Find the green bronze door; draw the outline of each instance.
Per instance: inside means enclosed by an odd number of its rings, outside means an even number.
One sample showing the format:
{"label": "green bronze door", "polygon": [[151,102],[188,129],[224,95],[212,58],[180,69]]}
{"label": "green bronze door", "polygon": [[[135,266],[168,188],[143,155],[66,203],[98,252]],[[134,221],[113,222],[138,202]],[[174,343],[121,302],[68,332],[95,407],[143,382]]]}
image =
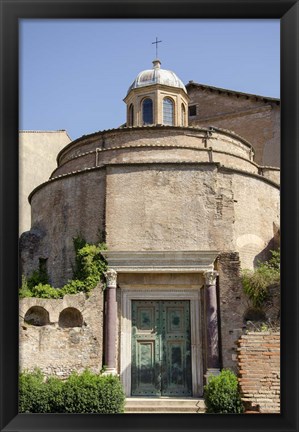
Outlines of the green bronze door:
{"label": "green bronze door", "polygon": [[191,363],[190,320],[189,301],[132,301],[132,396],[191,396]]}

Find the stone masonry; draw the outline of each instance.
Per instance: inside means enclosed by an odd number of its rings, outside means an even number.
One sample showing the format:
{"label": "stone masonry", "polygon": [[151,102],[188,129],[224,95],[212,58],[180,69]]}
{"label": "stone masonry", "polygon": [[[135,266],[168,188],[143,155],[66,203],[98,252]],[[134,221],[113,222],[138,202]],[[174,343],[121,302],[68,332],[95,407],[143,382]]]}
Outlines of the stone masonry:
{"label": "stone masonry", "polygon": [[86,368],[98,373],[102,367],[103,325],[103,288],[99,286],[93,290],[88,298],[85,294],[67,295],[62,299],[25,298],[20,300],[20,369],[25,370],[32,370],[36,367],[40,368],[45,375],[55,375],[62,378],[66,377],[73,371],[81,372]]}
{"label": "stone masonry", "polygon": [[237,355],[235,343],[243,333],[244,321],[244,313],[248,306],[248,301],[243,291],[240,274],[240,263],[238,253],[222,253],[217,261],[217,270],[219,273],[219,297],[220,319],[220,324],[221,330],[220,337],[222,357],[222,367],[229,368],[237,372]]}

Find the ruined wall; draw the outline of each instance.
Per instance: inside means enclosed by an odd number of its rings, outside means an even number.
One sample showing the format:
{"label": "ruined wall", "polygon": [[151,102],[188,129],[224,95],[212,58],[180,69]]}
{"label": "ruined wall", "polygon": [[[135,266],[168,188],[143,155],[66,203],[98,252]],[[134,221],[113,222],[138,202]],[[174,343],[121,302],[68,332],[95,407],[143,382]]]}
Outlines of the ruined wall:
{"label": "ruined wall", "polygon": [[256,411],[262,413],[280,413],[280,333],[252,332],[241,337],[238,342],[238,348],[239,382],[243,400],[248,411]]}
{"label": "ruined wall", "polygon": [[221,253],[217,261],[217,270],[219,273],[219,283],[218,290],[219,294],[220,320],[220,341],[222,356],[222,367],[231,369],[237,372],[237,359],[236,342],[243,333],[244,323],[244,314],[249,305],[248,300],[243,291],[240,275],[240,262],[238,253]]}
{"label": "ruined wall", "polygon": [[[99,286],[91,292],[89,299],[82,293],[74,295],[67,295],[62,299],[55,300],[51,299],[26,298],[20,300],[20,333],[19,337],[20,345],[19,357],[21,369],[33,370],[37,366],[47,375],[55,375],[63,378],[68,376],[73,371],[82,372],[86,367],[98,373],[102,368],[103,340],[103,288]],[[40,321],[41,312],[48,317],[44,322]],[[76,320],[77,315],[83,317],[81,322]],[[31,308],[31,313],[27,316],[29,323],[24,319]]]}
{"label": "ruined wall", "polygon": [[105,174],[104,169],[89,173],[85,173],[67,177],[62,180],[52,181],[36,191],[31,200],[32,212],[32,230],[21,237],[21,261],[23,273],[29,274],[38,268],[38,258],[47,259],[47,265],[51,284],[58,288],[72,278],[75,253],[73,245],[73,238],[79,235],[83,236],[87,242],[96,243],[101,240],[104,230],[105,196]]}
{"label": "ruined wall", "polygon": [[207,87],[189,84],[187,88],[190,99],[189,106],[196,105],[197,109],[197,115],[189,117],[189,125],[195,125],[203,127],[211,126],[215,126],[233,131],[248,140],[253,146],[255,150],[255,161],[261,165],[280,167],[280,110],[279,101],[244,95],[238,93],[221,91]]}

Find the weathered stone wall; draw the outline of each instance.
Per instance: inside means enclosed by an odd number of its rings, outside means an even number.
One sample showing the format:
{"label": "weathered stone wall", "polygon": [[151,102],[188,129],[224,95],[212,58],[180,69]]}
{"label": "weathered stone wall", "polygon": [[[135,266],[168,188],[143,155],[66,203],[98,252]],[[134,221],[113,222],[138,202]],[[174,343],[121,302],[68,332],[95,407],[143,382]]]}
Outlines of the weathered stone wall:
{"label": "weathered stone wall", "polygon": [[221,331],[220,338],[222,357],[222,367],[229,368],[237,372],[237,361],[236,342],[243,333],[244,321],[244,314],[248,306],[248,300],[244,293],[241,281],[240,272],[240,262],[238,253],[221,253],[217,261],[217,270],[219,273],[219,295],[220,317],[220,325]]}
{"label": "weathered stone wall", "polygon": [[39,258],[46,259],[51,283],[55,286],[61,286],[72,277],[74,260],[73,238],[80,234],[89,242],[94,243],[104,239],[111,251],[178,250],[196,250],[239,251],[242,267],[252,268],[257,260],[264,258],[274,234],[274,227],[279,226],[279,196],[278,185],[258,174],[264,171],[251,160],[251,145],[232,133],[216,130],[156,126],[152,127],[122,129],[96,133],[78,140],[65,148],[58,157],[59,165],[51,180],[35,190],[31,196],[32,214],[32,229],[21,238],[23,273],[29,274],[38,267]]}
{"label": "weathered stone wall", "polygon": [[[67,295],[62,299],[49,299],[29,298],[21,299],[19,311],[20,315],[20,346],[19,357],[21,369],[32,370],[38,366],[46,375],[56,375],[63,378],[68,376],[73,371],[82,372],[86,367],[98,373],[102,368],[103,342],[103,294],[102,287],[98,286],[91,293],[88,299],[85,294]],[[32,306],[42,308],[48,313],[49,321],[43,325],[31,324],[23,320]],[[84,318],[81,324],[74,327],[66,327],[66,325],[73,325],[70,311]],[[38,314],[33,312],[30,320],[36,323],[38,319]],[[63,310],[67,315],[67,319],[62,320],[60,315]],[[67,307],[73,309],[66,311]]]}
{"label": "weathered stone wall", "polygon": [[241,337],[238,342],[238,349],[239,380],[242,397],[248,411],[257,411],[261,413],[280,413],[280,333],[252,332]]}
{"label": "weathered stone wall", "polygon": [[266,182],[261,183],[261,181],[255,177],[246,176],[234,173],[232,177],[232,187],[234,203],[234,250],[238,251],[240,255],[240,259],[242,268],[253,268],[259,260],[262,261],[269,258],[269,250],[274,248],[273,239],[275,232],[275,227],[280,226],[280,208],[279,189]]}
{"label": "weathered stone wall", "polygon": [[190,165],[186,164],[174,165],[160,165],[156,164],[145,169],[143,166],[133,167],[120,166],[107,168],[107,193],[106,216],[107,243],[110,250],[202,250],[239,251],[242,268],[252,268],[258,259],[263,259],[260,253],[268,247],[274,235],[274,225],[279,227],[279,190],[271,184],[262,181],[258,178],[223,170],[212,164]]}
{"label": "weathered stone wall", "polygon": [[47,259],[47,265],[51,284],[57,287],[61,286],[73,277],[73,269],[75,254],[73,243],[73,238],[82,235],[87,242],[96,243],[101,240],[104,232],[105,197],[105,173],[102,169],[93,172],[71,176],[55,181],[50,182],[45,185],[34,194],[31,201],[32,211],[32,230],[24,234],[21,240],[21,261],[23,273],[27,275],[38,268],[38,262],[39,258]]}
{"label": "weathered stone wall", "polygon": [[24,274],[29,274],[38,267],[39,258],[46,259],[51,282],[55,286],[61,286],[72,277],[74,260],[73,238],[81,234],[88,242],[95,243],[99,240],[99,234],[106,239],[109,250],[202,250],[239,251],[243,268],[252,268],[258,259],[262,259],[271,246],[271,240],[275,233],[274,227],[279,226],[279,188],[260,177],[245,174],[221,167],[214,163],[194,164],[183,163],[177,164],[151,164],[146,165],[112,165],[83,173],[59,178],[46,184],[35,192],[32,197],[32,230],[21,237],[21,259]]}
{"label": "weathered stone wall", "polygon": [[195,125],[203,127],[211,126],[215,126],[233,131],[248,140],[253,146],[255,150],[255,160],[258,164],[278,167],[280,164],[280,110],[279,101],[237,93],[221,91],[205,86],[189,84],[187,90],[190,97],[189,105],[197,105],[197,115],[189,117],[189,125]]}
{"label": "weathered stone wall", "polygon": [[107,198],[106,211],[107,219],[106,223],[107,243],[109,250],[212,250],[231,249],[233,237],[232,231],[234,217],[232,193],[230,186],[230,176],[217,175],[217,168],[214,164],[191,166],[181,164],[180,166],[162,165],[143,167],[110,167],[107,172]]}

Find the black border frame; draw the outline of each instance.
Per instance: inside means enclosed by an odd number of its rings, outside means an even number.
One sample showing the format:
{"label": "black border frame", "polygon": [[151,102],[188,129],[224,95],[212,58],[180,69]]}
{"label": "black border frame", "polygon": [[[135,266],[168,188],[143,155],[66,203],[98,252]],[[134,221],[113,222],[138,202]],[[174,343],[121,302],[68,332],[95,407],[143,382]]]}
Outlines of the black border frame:
{"label": "black border frame", "polygon": [[[147,0],[109,0],[47,0],[0,0],[1,22],[1,145],[0,149],[1,177],[1,240],[0,259],[1,291],[0,295],[1,343],[0,395],[1,413],[0,427],[2,431],[131,431],[231,431],[280,431],[289,432],[298,431],[298,311],[298,198],[299,154],[298,150],[299,128],[299,0]],[[282,209],[281,213],[282,231],[281,241],[282,257],[282,397],[281,414],[263,415],[183,415],[144,414],[108,415],[54,414],[18,414],[17,402],[18,366],[18,264],[18,20],[23,18],[276,18],[281,20],[281,53],[282,195]]]}

